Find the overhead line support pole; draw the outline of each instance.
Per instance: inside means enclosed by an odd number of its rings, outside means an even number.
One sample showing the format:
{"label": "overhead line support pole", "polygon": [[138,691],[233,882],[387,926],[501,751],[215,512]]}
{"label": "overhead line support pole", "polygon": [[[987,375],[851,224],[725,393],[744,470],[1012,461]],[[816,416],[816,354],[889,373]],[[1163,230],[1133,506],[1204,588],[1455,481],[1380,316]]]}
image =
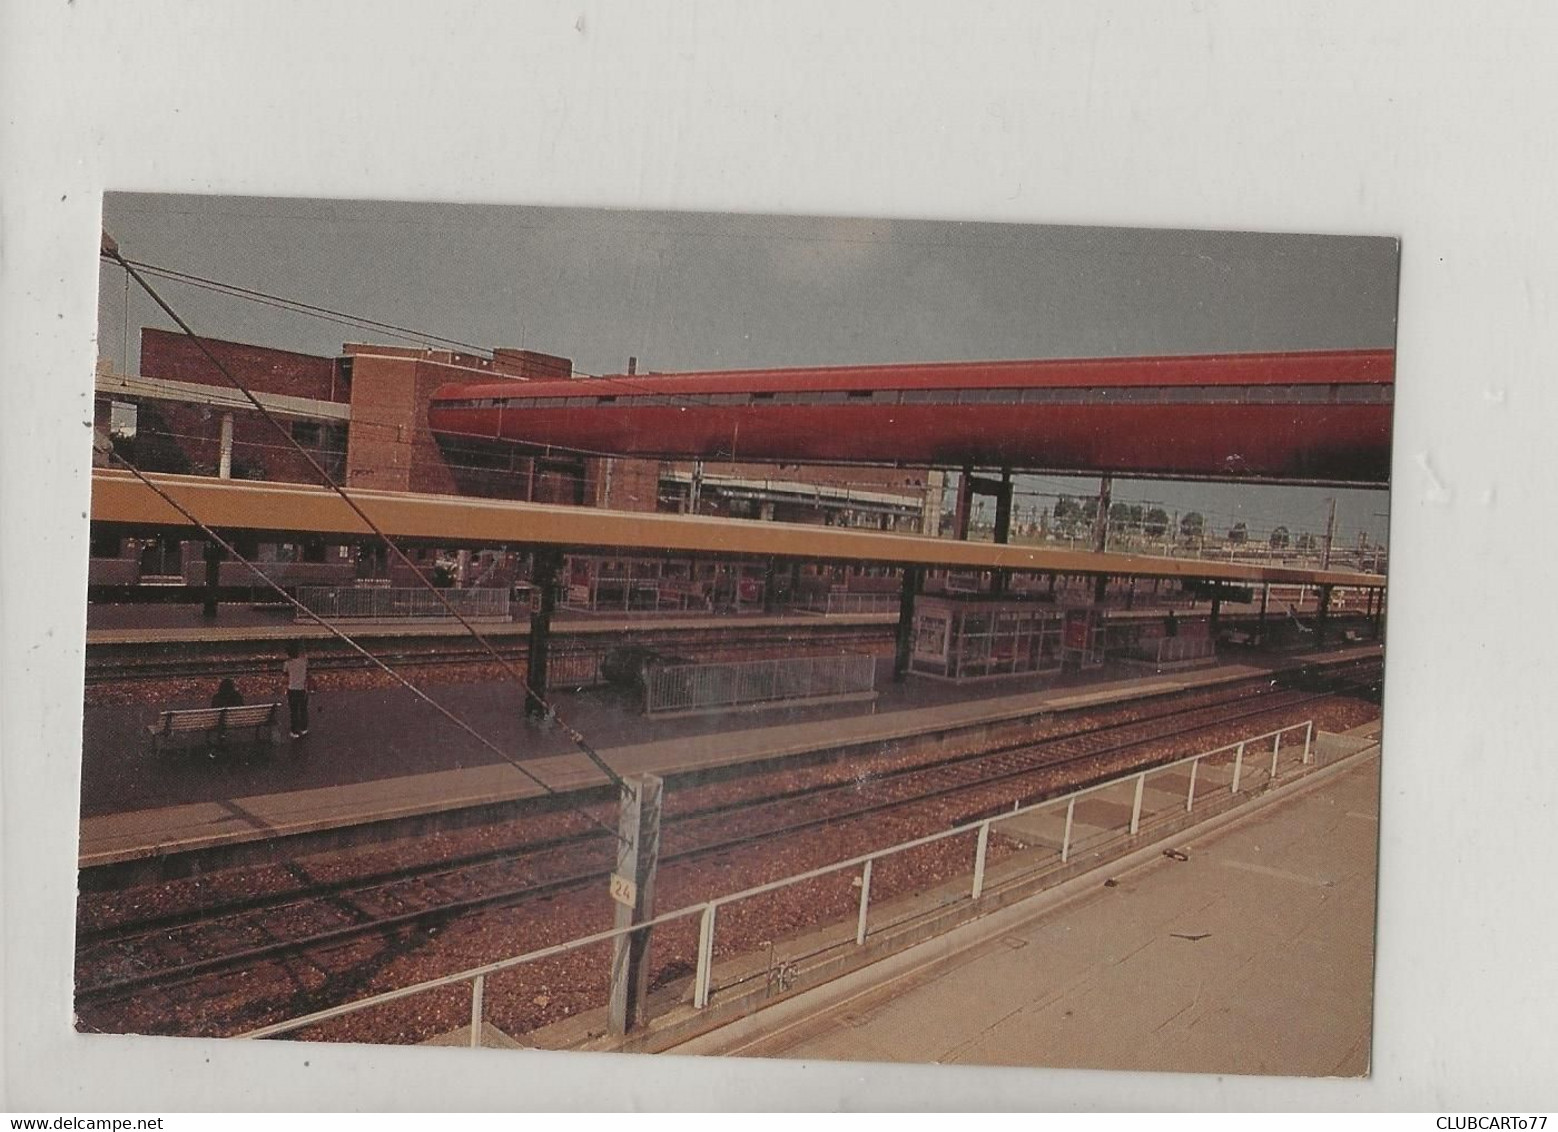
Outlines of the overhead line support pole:
{"label": "overhead line support pole", "polygon": [[562,553],[553,547],[535,551],[532,582],[536,589],[528,642],[528,661],[526,707],[527,716],[538,719],[547,716],[547,705],[544,698],[548,689],[548,671],[551,622],[555,608],[557,585],[562,567]]}
{"label": "overhead line support pole", "polygon": [[[654,918],[654,889],[658,864],[663,780],[648,774],[624,781],[621,789],[617,866],[610,885],[615,908],[615,927],[621,930]],[[608,1009],[608,1026],[613,1034],[621,1036],[647,1021],[647,1004],[651,929],[646,928],[614,937]]]}
{"label": "overhead line support pole", "polygon": [[899,620],[896,629],[896,642],[893,678],[895,682],[905,682],[909,671],[913,644],[916,597],[923,583],[924,568],[919,566],[908,566],[904,568],[900,600]]}

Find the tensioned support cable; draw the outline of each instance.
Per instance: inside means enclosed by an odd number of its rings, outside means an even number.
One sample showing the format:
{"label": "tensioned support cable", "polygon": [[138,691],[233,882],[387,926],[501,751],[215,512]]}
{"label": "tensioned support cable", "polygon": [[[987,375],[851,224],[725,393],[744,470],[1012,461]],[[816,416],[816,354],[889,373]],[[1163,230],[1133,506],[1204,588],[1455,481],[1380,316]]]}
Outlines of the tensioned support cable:
{"label": "tensioned support cable", "polygon": [[163,311],[174,321],[218,371],[304,459],[320,482],[336,493],[362,522],[434,597],[445,610],[521,688],[529,699],[537,703],[584,755],[618,788],[633,793],[633,788],[594,750],[581,733],[563,720],[553,705],[546,701],[472,623],[459,613],[432,582],[317,461],[314,457],[242,382],[238,380],[195,331],[163,298],[124,256],[116,246],[105,245],[102,254],[118,263]]}

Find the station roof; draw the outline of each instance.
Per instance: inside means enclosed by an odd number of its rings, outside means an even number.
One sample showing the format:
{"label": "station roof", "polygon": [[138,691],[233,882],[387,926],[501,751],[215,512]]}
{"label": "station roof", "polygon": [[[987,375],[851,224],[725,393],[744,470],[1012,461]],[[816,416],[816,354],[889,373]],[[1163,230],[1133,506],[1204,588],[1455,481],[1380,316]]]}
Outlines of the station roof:
{"label": "station roof", "polygon": [[[598,553],[693,554],[876,563],[958,569],[987,569],[1217,580],[1247,584],[1273,583],[1384,587],[1385,577],[1369,573],[960,541],[819,526],[691,516],[624,512],[478,498],[352,489],[349,495],[388,536],[451,547],[502,544]],[[339,496],[325,488],[294,484],[155,474],[149,478],[203,522],[221,531],[359,536],[372,534]],[[191,529],[193,524],[130,472],[94,468],[91,521],[149,529]]]}

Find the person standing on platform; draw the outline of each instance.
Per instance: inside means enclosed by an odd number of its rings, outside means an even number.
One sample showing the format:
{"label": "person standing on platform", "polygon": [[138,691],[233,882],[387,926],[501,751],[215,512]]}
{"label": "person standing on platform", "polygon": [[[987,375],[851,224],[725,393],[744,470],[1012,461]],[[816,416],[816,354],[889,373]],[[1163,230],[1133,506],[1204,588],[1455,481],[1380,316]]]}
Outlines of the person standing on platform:
{"label": "person standing on platform", "polygon": [[308,670],[308,661],[296,641],[288,644],[286,650],[288,658],[283,666],[288,686],[287,694],[290,717],[290,738],[297,739],[308,734],[308,699],[309,695]]}

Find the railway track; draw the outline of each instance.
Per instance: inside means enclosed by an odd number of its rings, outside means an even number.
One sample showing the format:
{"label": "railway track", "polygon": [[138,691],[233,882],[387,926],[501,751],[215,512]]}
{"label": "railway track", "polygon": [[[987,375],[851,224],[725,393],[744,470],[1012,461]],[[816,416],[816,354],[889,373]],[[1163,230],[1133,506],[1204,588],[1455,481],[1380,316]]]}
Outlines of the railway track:
{"label": "railway track", "polygon": [[[613,863],[613,847],[603,833],[569,834],[444,861],[239,901],[84,934],[77,941],[78,1004],[101,1003],[257,963],[326,950],[371,935],[429,928],[462,914],[602,884]],[[1065,731],[1042,739],[950,755],[836,780],[828,780],[667,815],[663,863],[688,861],[826,827],[830,829],[889,811],[965,796],[976,807],[979,793],[1005,788],[1030,775],[1069,772],[1085,781],[1105,775],[1145,746],[1168,743],[1244,720],[1301,707],[1357,687],[1360,673],[1356,670],[1321,687],[1274,688],[1258,695],[1247,688],[1200,696],[1201,702],[1166,704],[1145,716]],[[1036,785],[1021,800],[1036,801],[1046,793]],[[731,834],[732,815],[740,812],[741,834]],[[1178,756],[1173,750],[1139,765]],[[1368,665],[1360,672],[1365,685],[1372,680]]]}

